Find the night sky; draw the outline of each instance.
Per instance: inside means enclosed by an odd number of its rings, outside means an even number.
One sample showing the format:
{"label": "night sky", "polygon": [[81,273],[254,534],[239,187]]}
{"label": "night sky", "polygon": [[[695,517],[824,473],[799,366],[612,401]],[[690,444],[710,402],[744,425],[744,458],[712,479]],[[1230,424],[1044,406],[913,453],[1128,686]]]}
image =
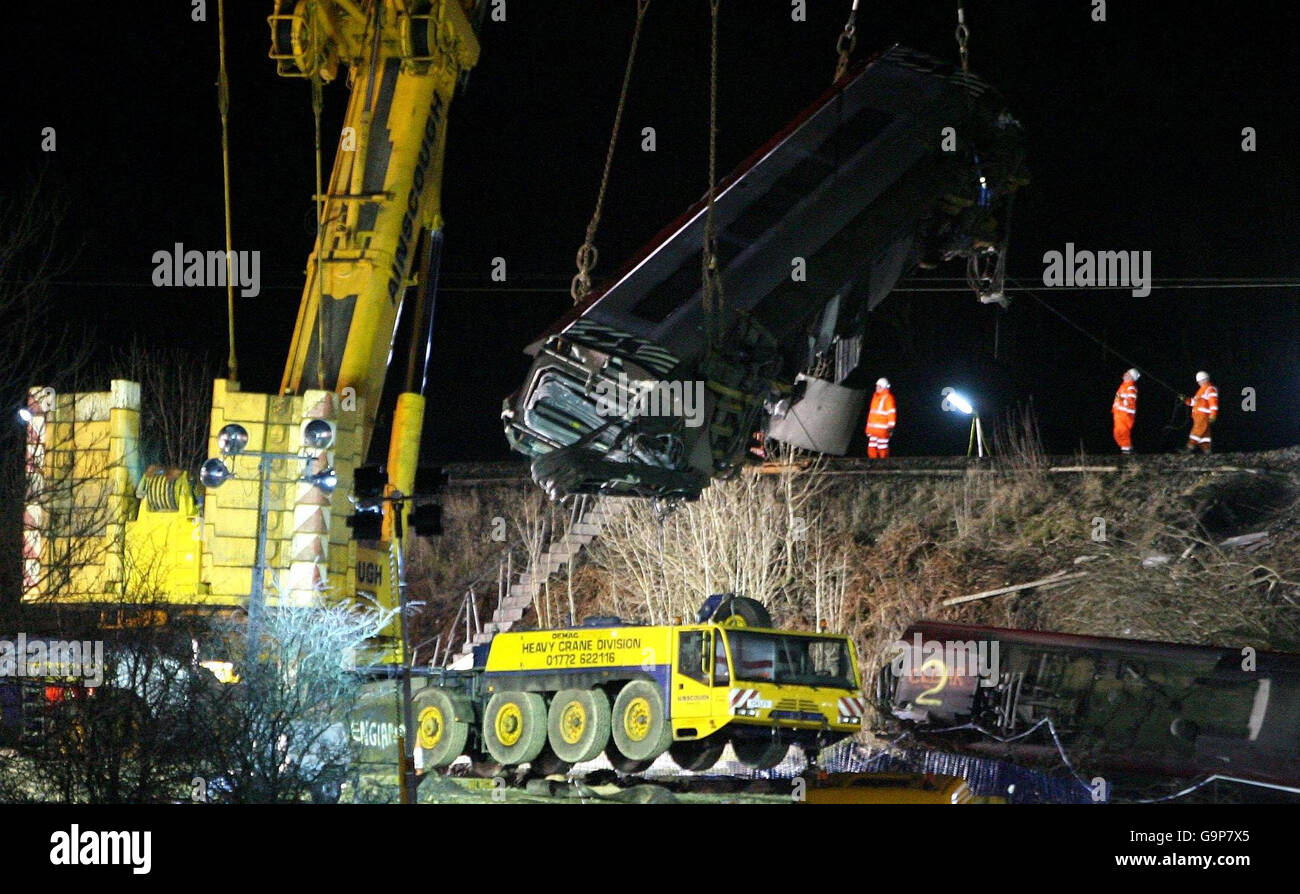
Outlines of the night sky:
{"label": "night sky", "polygon": [[[1265,280],[1300,283],[1295,239],[1300,229],[1300,52],[1300,12],[1294,4],[1108,3],[1105,23],[1094,22],[1089,0],[970,0],[971,68],[1000,89],[1026,130],[1032,181],[1015,200],[1009,266],[1012,281],[1041,288],[1044,251],[1065,247],[1152,252],[1156,289],[1146,298],[1102,290],[1016,292],[1008,312],[976,303],[956,265],[911,278],[873,314],[861,378],[891,377],[900,408],[896,454],[951,454],[966,449],[966,428],[939,409],[939,389],[955,384],[975,395],[987,423],[1032,400],[1049,451],[1112,450],[1109,406],[1129,361],[1144,369],[1135,440],[1139,452],[1172,449],[1186,434],[1170,428],[1174,389],[1191,393],[1197,368],[1209,369],[1224,395],[1216,449],[1269,449],[1300,441],[1300,287],[1245,288]],[[191,21],[188,1],[122,4],[14,4],[8,12],[2,190],[11,195],[40,174],[48,194],[71,205],[59,231],[69,267],[51,287],[52,315],[83,330],[101,356],[136,337],[221,360],[225,355],[225,290],[154,288],[152,254],[177,242],[203,250],[223,248],[216,0],[205,24]],[[498,419],[501,399],[519,387],[530,362],[521,349],[568,307],[574,255],[592,208],[634,17],[633,0],[507,0],[507,22],[484,24],[481,61],[451,109],[443,210],[447,225],[424,456],[428,462],[508,457]],[[230,2],[228,17],[235,248],[262,252],[262,293],[236,304],[243,388],[268,392],[278,387],[311,246],[314,172],[308,83],[278,77],[267,55],[269,2]],[[598,277],[607,275],[706,190],[708,19],[706,0],[652,0],[600,232]],[[807,22],[792,22],[790,0],[722,0],[719,158],[725,172],[828,87],[849,0],[809,0]],[[859,56],[898,41],[955,62],[955,2],[867,2],[859,21]],[[326,145],[341,126],[347,87],[326,86]],[[57,152],[40,151],[41,128],[57,129]],[[657,152],[640,151],[640,130],[656,127]],[[507,283],[488,278],[496,255],[507,260]],[[1242,152],[1243,127],[1257,132],[1257,152]],[[1257,411],[1240,410],[1245,387],[1256,389]],[[1226,277],[1232,287],[1186,287]]]}

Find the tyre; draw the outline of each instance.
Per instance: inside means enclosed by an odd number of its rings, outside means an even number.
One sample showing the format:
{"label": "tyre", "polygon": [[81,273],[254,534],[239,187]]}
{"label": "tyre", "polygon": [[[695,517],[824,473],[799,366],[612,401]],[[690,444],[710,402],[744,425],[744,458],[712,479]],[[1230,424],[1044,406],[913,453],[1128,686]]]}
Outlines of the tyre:
{"label": "tyre", "polygon": [[505,766],[516,765],[531,761],[539,755],[546,743],[546,707],[541,694],[505,691],[494,694],[489,700],[483,719],[483,738],[489,753],[494,760]]}
{"label": "tyre", "polygon": [[652,761],[665,752],[672,743],[672,732],[666,713],[663,693],[654,683],[644,680],[634,680],[627,683],[620,691],[615,701],[612,720],[612,738],[619,751],[625,757],[635,761]]}
{"label": "tyre", "polygon": [[745,766],[752,769],[763,770],[770,769],[778,765],[785,757],[789,749],[789,744],[778,737],[755,739],[739,739],[732,742],[738,760]]}
{"label": "tyre", "polygon": [[419,749],[422,769],[440,769],[449,765],[464,752],[472,719],[472,712],[467,700],[438,687],[431,686],[419,691],[412,700],[412,713],[416,728],[415,748]]}
{"label": "tyre", "polygon": [[607,695],[599,689],[567,689],[559,692],[552,700],[548,715],[548,740],[551,749],[557,757],[572,764],[588,761],[599,755],[608,743],[611,731],[611,711]]}
{"label": "tyre", "polygon": [[620,752],[617,745],[611,739],[604,752],[606,757],[619,775],[633,775],[641,773],[653,764],[654,760],[633,760],[626,757]]}
{"label": "tyre", "polygon": [[763,604],[754,599],[741,596],[732,596],[721,604],[712,619],[723,626],[772,628],[772,620],[769,612]]}
{"label": "tyre", "polygon": [[714,766],[720,757],[726,745],[726,740],[724,736],[716,734],[705,739],[674,742],[668,750],[673,760],[681,769],[696,772],[706,771]]}

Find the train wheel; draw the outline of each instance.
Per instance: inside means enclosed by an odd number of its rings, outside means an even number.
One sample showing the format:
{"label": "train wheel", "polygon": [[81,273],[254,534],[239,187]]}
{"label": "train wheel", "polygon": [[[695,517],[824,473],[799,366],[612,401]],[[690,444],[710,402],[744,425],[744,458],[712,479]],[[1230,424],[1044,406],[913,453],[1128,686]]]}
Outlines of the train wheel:
{"label": "train wheel", "polygon": [[612,738],[604,750],[605,755],[617,773],[621,775],[633,775],[638,774],[649,768],[655,762],[651,760],[633,760],[626,757],[620,752]]}
{"label": "train wheel", "polygon": [[716,735],[698,740],[687,740],[675,742],[668,749],[673,760],[681,769],[697,772],[705,771],[713,767],[721,756],[727,741],[722,735]]}
{"label": "train wheel", "polygon": [[548,739],[551,749],[560,759],[573,763],[579,763],[593,759],[604,750],[611,734],[611,711],[608,698],[600,689],[569,689],[558,692],[551,703],[548,718]]}
{"label": "train wheel", "polygon": [[665,752],[672,743],[672,731],[667,718],[662,692],[654,683],[644,680],[632,680],[620,690],[613,708],[613,741],[624,756],[635,761],[653,760]]}
{"label": "train wheel", "polygon": [[415,744],[421,753],[422,766],[426,769],[441,769],[451,764],[465,749],[469,731],[469,721],[472,716],[467,702],[458,700],[445,690],[431,686],[418,692],[413,700],[412,709],[416,726],[416,737]]}
{"label": "train wheel", "polygon": [[739,739],[732,742],[737,757],[742,764],[752,769],[765,770],[776,766],[784,759],[789,749],[789,744],[777,737],[756,739]]}
{"label": "train wheel", "polygon": [[488,751],[493,759],[506,766],[520,764],[531,761],[539,755],[546,743],[546,706],[540,694],[505,691],[494,694],[489,700],[483,721],[483,737]]}

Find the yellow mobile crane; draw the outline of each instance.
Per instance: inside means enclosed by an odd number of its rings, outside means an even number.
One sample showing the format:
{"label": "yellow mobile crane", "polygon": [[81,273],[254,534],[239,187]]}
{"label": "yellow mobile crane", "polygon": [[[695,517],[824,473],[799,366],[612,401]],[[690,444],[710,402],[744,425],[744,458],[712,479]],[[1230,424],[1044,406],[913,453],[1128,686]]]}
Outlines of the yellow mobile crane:
{"label": "yellow mobile crane", "polygon": [[[346,68],[351,94],[331,176],[318,200],[319,226],[282,382],[275,395],[242,391],[235,373],[214,382],[208,460],[200,476],[207,488],[200,514],[195,492],[181,470],[139,467],[139,384],[118,380],[104,393],[58,394],[47,388],[32,388],[25,414],[29,424],[27,459],[31,488],[25,528],[25,600],[69,602],[119,611],[124,602],[143,601],[162,607],[251,608],[265,595],[266,604],[306,606],[361,593],[393,608],[398,598],[392,542],[405,503],[390,500],[413,493],[425,399],[414,389],[415,353],[392,419],[381,538],[357,543],[345,523],[356,470],[367,456],[405,293],[418,267],[422,287],[431,280],[441,236],[440,201],[448,108],[459,83],[477,61],[483,0],[275,0],[270,20],[271,56],[281,75],[311,80],[319,143],[320,88]],[[400,661],[394,624],[372,663]]]}

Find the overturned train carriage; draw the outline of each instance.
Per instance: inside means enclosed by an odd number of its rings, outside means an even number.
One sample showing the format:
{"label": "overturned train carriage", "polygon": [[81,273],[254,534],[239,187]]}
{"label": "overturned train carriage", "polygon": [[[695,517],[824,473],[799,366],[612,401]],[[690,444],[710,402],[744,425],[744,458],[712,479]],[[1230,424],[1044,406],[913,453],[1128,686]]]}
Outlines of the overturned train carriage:
{"label": "overturned train carriage", "polygon": [[918,738],[941,747],[1059,765],[1057,741],[1077,766],[1131,779],[1193,778],[1214,773],[1259,783],[1300,786],[1300,655],[921,621],[909,628],[878,678],[876,698],[882,714],[910,728]]}
{"label": "overturned train carriage", "polygon": [[503,422],[511,447],[533,457],[533,477],[552,495],[593,493],[695,499],[712,477],[725,477],[745,461],[753,434],[767,429],[778,440],[826,453],[843,453],[865,397],[844,384],[856,366],[867,315],[910,269],[962,257],[983,301],[1002,301],[999,279],[1009,201],[1023,179],[1021,131],[998,95],[980,80],[911,50],[895,47],[850,73],[718,185],[715,195],[716,262],[721,274],[722,302],[705,302],[701,274],[707,200],[696,203],[606,285],[564,317],[528,349],[536,359],[522,388],[504,403]]}

